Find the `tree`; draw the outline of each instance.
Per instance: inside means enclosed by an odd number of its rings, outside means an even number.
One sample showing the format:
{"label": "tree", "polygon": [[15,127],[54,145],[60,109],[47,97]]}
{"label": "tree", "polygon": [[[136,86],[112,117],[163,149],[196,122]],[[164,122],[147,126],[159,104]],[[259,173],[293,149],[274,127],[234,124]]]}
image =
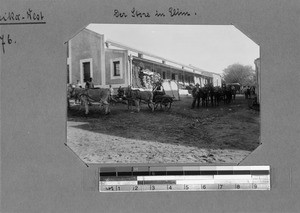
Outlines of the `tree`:
{"label": "tree", "polygon": [[226,83],[238,83],[242,85],[251,85],[255,84],[255,72],[251,66],[245,66],[237,63],[235,64],[229,65],[228,67],[223,70],[223,77]]}

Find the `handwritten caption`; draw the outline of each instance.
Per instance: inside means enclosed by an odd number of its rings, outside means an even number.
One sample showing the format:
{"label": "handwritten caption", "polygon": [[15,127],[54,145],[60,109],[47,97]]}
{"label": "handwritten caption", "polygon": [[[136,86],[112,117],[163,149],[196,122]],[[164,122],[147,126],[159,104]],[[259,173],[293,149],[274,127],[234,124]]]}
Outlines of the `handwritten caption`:
{"label": "handwritten caption", "polygon": [[[20,13],[19,13],[12,11],[8,12],[0,13],[0,25],[22,25],[27,24],[25,25],[38,24],[45,24],[45,17],[42,11],[37,11],[30,8],[25,11]],[[0,43],[2,51],[0,50],[3,54],[5,54],[7,47],[17,43],[17,42],[11,34],[7,33],[8,34],[0,34]]]}
{"label": "handwritten caption", "polygon": [[29,8],[28,10],[22,13],[17,13],[13,11],[7,12],[2,13],[4,14],[0,14],[0,24],[6,23],[11,24],[15,24],[19,22],[23,22],[24,23],[28,22],[28,23],[40,21],[44,21],[45,19],[45,17],[42,11],[35,11]]}
{"label": "handwritten caption", "polygon": [[185,10],[178,8],[169,7],[167,11],[161,11],[157,10],[153,11],[141,11],[135,8],[132,8],[130,12],[126,11],[122,11],[118,9],[114,9],[113,12],[113,16],[119,18],[126,18],[128,17],[141,18],[158,17],[185,17],[195,15],[198,13]]}

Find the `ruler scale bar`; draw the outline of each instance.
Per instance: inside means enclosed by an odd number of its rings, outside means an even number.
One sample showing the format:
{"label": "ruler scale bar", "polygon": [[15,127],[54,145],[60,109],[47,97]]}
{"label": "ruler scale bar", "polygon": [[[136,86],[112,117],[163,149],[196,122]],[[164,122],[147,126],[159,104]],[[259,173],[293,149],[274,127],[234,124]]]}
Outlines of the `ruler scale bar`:
{"label": "ruler scale bar", "polygon": [[230,190],[270,190],[270,166],[185,166],[181,167],[177,166],[170,167],[148,166],[139,166],[135,167],[107,167],[99,168],[99,192],[131,192],[166,191],[207,191]]}
{"label": "ruler scale bar", "polygon": [[112,186],[101,185],[100,191],[103,192],[136,192],[157,191],[219,191],[234,190],[238,191],[243,190],[270,190],[269,185],[270,184],[253,184],[247,183],[245,184],[217,184],[219,185],[213,184],[193,184],[187,185],[183,184],[169,185],[119,185],[121,186],[111,185]]}

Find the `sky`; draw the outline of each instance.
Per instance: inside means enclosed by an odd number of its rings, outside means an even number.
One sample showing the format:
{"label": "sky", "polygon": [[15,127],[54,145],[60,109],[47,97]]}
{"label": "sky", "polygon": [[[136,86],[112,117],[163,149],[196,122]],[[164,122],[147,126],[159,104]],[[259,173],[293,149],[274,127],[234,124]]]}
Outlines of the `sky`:
{"label": "sky", "polygon": [[187,65],[191,65],[206,71],[222,74],[224,69],[230,65],[236,63],[244,65],[249,65],[255,68],[254,60],[259,57],[259,46],[248,37],[232,25],[172,25],[128,24],[90,24],[87,28],[100,34],[104,34],[104,40],[111,40],[142,51]]}

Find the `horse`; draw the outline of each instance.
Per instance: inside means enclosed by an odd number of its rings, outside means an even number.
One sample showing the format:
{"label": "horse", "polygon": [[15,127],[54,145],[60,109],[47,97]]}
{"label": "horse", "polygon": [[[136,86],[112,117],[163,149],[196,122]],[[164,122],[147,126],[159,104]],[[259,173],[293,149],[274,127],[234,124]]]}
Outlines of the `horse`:
{"label": "horse", "polygon": [[203,107],[207,107],[208,105],[209,91],[207,87],[202,87],[204,88],[200,88],[200,92],[199,94],[201,98],[202,105]]}
{"label": "horse", "polygon": [[219,106],[221,98],[223,94],[222,95],[222,91],[221,87],[217,86],[214,88],[215,105],[215,106]]}
{"label": "horse", "polygon": [[212,106],[216,105],[215,96],[215,89],[213,85],[211,84],[207,84],[206,86],[205,84],[204,90],[207,94],[207,96],[209,99],[211,103],[211,107]]}
{"label": "horse", "polygon": [[231,103],[232,99],[232,91],[230,87],[231,86],[228,86],[223,88],[224,98],[224,103],[228,104]]}

